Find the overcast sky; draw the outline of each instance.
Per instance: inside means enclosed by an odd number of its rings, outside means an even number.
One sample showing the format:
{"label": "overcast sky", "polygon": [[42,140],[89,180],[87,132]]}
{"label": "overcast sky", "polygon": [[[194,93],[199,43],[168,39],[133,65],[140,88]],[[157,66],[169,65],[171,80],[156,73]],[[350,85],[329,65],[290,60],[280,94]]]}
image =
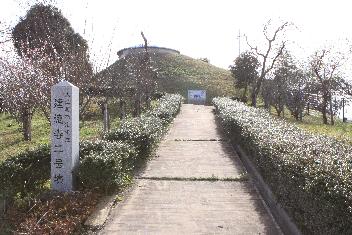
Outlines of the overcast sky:
{"label": "overcast sky", "polygon": [[[57,6],[70,21],[74,29],[82,35],[88,41],[92,59],[96,68],[101,69],[117,59],[116,52],[123,48],[143,44],[139,31],[143,31],[151,45],[172,48],[178,50],[183,54],[196,58],[207,57],[211,63],[220,67],[227,68],[238,55],[239,51],[239,45],[237,37],[240,29],[242,34],[246,34],[252,43],[260,45],[265,41],[262,34],[263,26],[269,19],[273,19],[273,26],[277,27],[282,22],[289,21],[295,24],[287,33],[287,38],[291,40],[289,47],[293,54],[300,58],[308,57],[315,50],[320,48],[324,45],[338,43],[345,39],[352,39],[352,19],[351,8],[347,1],[317,1],[297,0],[293,1],[275,0],[255,1],[211,0],[179,0],[175,1],[157,0],[140,1],[136,0],[121,1],[117,0],[57,0]],[[20,0],[0,0],[0,20],[13,27],[18,21],[20,16],[24,16],[29,7]],[[243,37],[241,43],[241,51],[248,49]]]}

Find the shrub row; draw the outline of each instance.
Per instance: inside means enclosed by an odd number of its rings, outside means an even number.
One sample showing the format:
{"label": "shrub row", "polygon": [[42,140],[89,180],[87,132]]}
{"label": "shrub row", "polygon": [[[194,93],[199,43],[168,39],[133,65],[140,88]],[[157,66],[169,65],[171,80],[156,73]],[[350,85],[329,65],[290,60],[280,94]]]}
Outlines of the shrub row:
{"label": "shrub row", "polygon": [[[178,112],[183,98],[178,95],[165,94],[159,101],[156,107],[145,115],[135,118],[122,120],[118,129],[104,135],[104,140],[88,141],[81,141],[80,146],[80,156],[79,179],[81,187],[92,188],[98,187],[104,191],[116,189],[128,182],[134,165],[137,158],[145,157],[149,155],[152,149],[160,138],[166,126]],[[44,145],[32,150],[28,151],[8,159],[0,164],[0,193],[12,198],[16,196],[22,197],[31,196],[40,191],[45,184],[50,178],[50,145]]]}
{"label": "shrub row", "polygon": [[322,135],[316,135],[306,132],[295,126],[277,118],[271,116],[267,111],[246,106],[242,103],[225,98],[216,98],[212,100],[216,108],[217,114],[224,128],[234,142],[242,146],[250,156],[265,180],[270,186],[280,202],[294,219],[304,234],[352,234],[352,146]]}
{"label": "shrub row", "polygon": [[[114,189],[119,186],[123,186],[123,180],[128,179],[128,175],[132,169],[134,160],[136,156],[136,151],[134,147],[127,143],[119,141],[110,142],[98,140],[96,141],[82,141],[80,144],[80,156],[79,179],[79,184],[85,188],[93,188],[98,187],[105,191],[109,188]],[[33,196],[41,191],[45,184],[50,178],[50,145],[42,145],[35,149],[25,152],[7,160],[0,166],[0,192],[10,198],[16,196],[20,197]]]}
{"label": "shrub row", "polygon": [[159,99],[155,108],[140,117],[122,120],[119,127],[116,129],[104,134],[102,141],[88,142],[81,144],[81,155],[86,156],[81,161],[81,165],[79,171],[80,182],[86,187],[96,187],[98,186],[106,191],[122,186],[129,181],[131,174],[137,160],[148,157],[156,144],[160,139],[167,125],[177,114],[183,100],[181,95],[166,94]]}
{"label": "shrub row", "polygon": [[166,94],[160,98],[158,104],[150,113],[150,115],[154,116],[162,120],[164,124],[165,123],[169,123],[176,116],[180,109],[183,98],[181,95],[175,94]]}
{"label": "shrub row", "polygon": [[163,131],[163,127],[162,122],[158,117],[142,115],[141,117],[137,117],[135,118],[122,120],[119,127],[103,135],[103,139],[109,141],[116,141],[120,140],[125,141],[132,145],[136,147],[139,155],[148,156],[156,142],[158,141],[161,136]]}
{"label": "shrub row", "polygon": [[9,196],[13,196],[17,194],[21,197],[31,192],[34,192],[40,189],[43,185],[50,177],[50,145],[42,145],[37,148],[23,153],[16,156],[8,159],[0,165],[0,193]]}
{"label": "shrub row", "polygon": [[173,94],[167,94],[159,99],[157,106],[146,114],[136,118],[123,120],[118,128],[107,133],[103,137],[103,139],[110,141],[122,140],[127,142],[136,147],[139,154],[144,156],[148,156],[156,143],[158,142],[164,131],[167,124],[176,116],[179,111],[181,104],[183,100],[182,96]]}
{"label": "shrub row", "polygon": [[106,192],[110,191],[123,186],[130,181],[131,173],[133,169],[136,156],[136,152],[135,147],[125,142],[119,141],[111,142],[100,140],[95,142],[86,141],[81,143],[81,151],[84,152],[83,157],[80,159],[79,176],[81,187],[88,188],[98,188]]}

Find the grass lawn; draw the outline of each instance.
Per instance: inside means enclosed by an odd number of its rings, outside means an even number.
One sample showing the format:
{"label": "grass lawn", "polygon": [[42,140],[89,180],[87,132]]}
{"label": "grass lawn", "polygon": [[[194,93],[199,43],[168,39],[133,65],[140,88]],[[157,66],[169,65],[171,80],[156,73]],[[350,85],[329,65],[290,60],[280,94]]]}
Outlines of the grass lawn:
{"label": "grass lawn", "polygon": [[[0,116],[0,162],[4,160],[28,149],[33,148],[41,144],[45,144],[50,142],[50,126],[46,118],[42,114],[38,113],[35,114],[32,121],[32,141],[24,141],[23,136],[21,130],[21,125],[17,123],[15,119],[11,118],[9,115],[2,113]],[[80,121],[80,139],[90,139],[98,137],[101,135],[103,126],[102,119],[100,115],[95,116],[95,117],[85,121],[84,122]],[[119,122],[118,118],[113,118],[111,121],[111,127],[113,128],[117,127]]]}
{"label": "grass lawn", "polygon": [[[21,125],[14,119],[10,116],[4,113],[0,113],[0,162],[1,162],[10,157],[12,157],[28,149],[34,148],[41,144],[46,144],[50,142],[50,126],[48,121],[42,113],[38,112],[34,116],[32,122],[32,141],[24,141],[22,132],[21,131]],[[96,104],[91,104],[89,112],[89,117],[84,121],[80,121],[80,140],[97,138],[101,137],[103,130],[103,118],[99,108]],[[119,126],[120,120],[118,116],[115,103],[111,102],[109,105],[110,115],[110,125],[111,129],[117,128]],[[157,105],[157,101],[153,100],[151,104],[153,107]]]}
{"label": "grass lawn", "polygon": [[[307,115],[303,117],[303,122],[297,121],[291,116],[289,111],[285,109],[285,120],[290,122],[296,125],[301,128],[313,133],[326,135],[352,144],[352,123],[344,123],[339,119],[335,117],[335,125],[324,125],[322,119],[322,114],[316,111],[311,111],[311,115]],[[277,116],[277,115],[273,107],[271,110],[272,115]]]}
{"label": "grass lawn", "polygon": [[315,116],[305,117],[302,122],[296,122],[297,125],[302,128],[311,132],[315,133],[324,134],[338,139],[344,141],[346,141],[352,144],[352,123],[344,123],[339,119],[335,119],[335,125],[324,125],[322,122],[322,118],[320,114],[319,116]]}
{"label": "grass lawn", "polygon": [[[347,122],[343,123],[340,119],[336,117],[334,118],[335,124],[333,125],[327,125],[323,124],[322,114],[320,112],[313,110],[310,111],[310,115],[304,115],[302,122],[295,120],[295,118],[291,116],[290,112],[285,106],[284,113],[284,117],[281,116],[280,118],[284,118],[287,121],[301,128],[314,134],[321,134],[332,137],[345,142],[352,144],[352,123]],[[257,108],[264,108],[264,102],[260,97],[257,101]],[[271,107],[270,112],[272,116],[277,117],[277,113],[274,107]],[[248,99],[247,105],[250,106],[250,99]],[[328,121],[330,121],[330,116],[328,116]],[[241,89],[239,93],[243,92]]]}

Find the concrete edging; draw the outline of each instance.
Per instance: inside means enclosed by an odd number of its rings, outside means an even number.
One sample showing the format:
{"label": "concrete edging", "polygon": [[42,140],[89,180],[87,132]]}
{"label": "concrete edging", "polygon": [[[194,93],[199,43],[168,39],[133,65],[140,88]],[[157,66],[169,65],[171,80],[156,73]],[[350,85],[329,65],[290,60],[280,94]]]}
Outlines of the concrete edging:
{"label": "concrete edging", "polygon": [[253,178],[253,181],[271,212],[277,223],[280,227],[283,233],[289,235],[302,235],[301,231],[298,228],[291,218],[286,212],[283,208],[280,203],[277,202],[274,195],[269,187],[265,182],[260,174],[243,149],[237,144],[233,144],[234,149],[238,154],[244,165],[247,170]]}
{"label": "concrete edging", "polygon": [[89,215],[84,224],[86,226],[92,229],[101,229],[107,220],[109,215],[118,195],[110,195],[108,196],[104,196],[96,206],[96,207],[91,215]]}

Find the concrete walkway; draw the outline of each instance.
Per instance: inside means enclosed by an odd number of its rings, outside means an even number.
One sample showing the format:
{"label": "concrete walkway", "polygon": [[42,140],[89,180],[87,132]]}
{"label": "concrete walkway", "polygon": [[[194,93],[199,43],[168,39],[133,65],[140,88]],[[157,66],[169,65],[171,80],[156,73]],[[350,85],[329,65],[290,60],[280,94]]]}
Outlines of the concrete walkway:
{"label": "concrete walkway", "polygon": [[159,146],[157,157],[149,162],[146,170],[142,173],[137,181],[137,185],[123,203],[112,210],[111,216],[101,234],[251,234],[281,234],[280,230],[267,210],[261,198],[250,181],[240,160],[216,125],[212,107],[206,106],[198,106],[186,104],[182,106],[181,112],[174,121],[168,134]]}

